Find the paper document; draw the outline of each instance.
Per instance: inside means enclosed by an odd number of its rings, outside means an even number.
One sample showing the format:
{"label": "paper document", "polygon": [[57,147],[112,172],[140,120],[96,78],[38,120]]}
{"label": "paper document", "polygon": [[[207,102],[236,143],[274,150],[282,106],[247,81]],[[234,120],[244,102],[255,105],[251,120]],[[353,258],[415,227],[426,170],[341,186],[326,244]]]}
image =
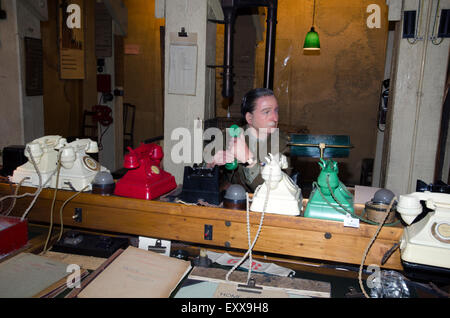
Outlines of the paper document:
{"label": "paper document", "polygon": [[191,268],[190,262],[170,257],[153,252],[144,250],[130,246],[121,254],[102,272],[79,293],[78,297],[83,298],[158,298],[162,298],[169,297],[171,293],[188,272]]}
{"label": "paper document", "polygon": [[[273,263],[266,263],[253,259],[252,264],[252,271],[255,272],[265,273],[278,276],[286,276],[295,275],[295,271],[291,269],[279,266]],[[225,266],[233,266],[241,260],[241,257],[237,256],[232,256],[227,253],[218,253],[207,251],[207,255],[209,259],[213,262]],[[249,260],[247,259],[239,266],[246,269],[250,268],[249,267]]]}

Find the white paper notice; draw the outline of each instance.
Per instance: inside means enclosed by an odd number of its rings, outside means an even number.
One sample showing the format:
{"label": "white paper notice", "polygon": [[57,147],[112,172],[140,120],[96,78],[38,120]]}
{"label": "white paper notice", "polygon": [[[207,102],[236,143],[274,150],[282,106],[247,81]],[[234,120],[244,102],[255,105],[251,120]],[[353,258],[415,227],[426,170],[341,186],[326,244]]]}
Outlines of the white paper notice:
{"label": "white paper notice", "polygon": [[171,44],[169,53],[170,57],[169,68],[169,86],[168,90],[169,94],[196,95],[196,83],[197,61],[197,45],[189,45]]}

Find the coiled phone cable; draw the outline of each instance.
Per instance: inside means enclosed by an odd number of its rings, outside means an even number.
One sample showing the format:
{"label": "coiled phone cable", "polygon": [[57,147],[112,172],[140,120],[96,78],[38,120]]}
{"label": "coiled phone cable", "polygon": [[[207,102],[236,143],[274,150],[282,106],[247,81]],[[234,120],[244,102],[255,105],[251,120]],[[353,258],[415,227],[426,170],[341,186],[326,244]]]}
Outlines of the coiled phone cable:
{"label": "coiled phone cable", "polygon": [[[229,277],[235,269],[239,267],[245,260],[248,255],[249,259],[249,266],[247,280],[247,284],[249,283],[251,276],[253,259],[252,261],[252,250],[259,236],[262,229],[262,226],[270,192],[270,186],[267,186],[267,190],[261,215],[259,226],[257,232],[253,241],[251,244],[250,223],[249,200],[248,191],[246,194],[246,210],[247,224],[248,244],[249,248],[242,258],[230,269],[226,275],[226,281],[229,281]],[[267,183],[270,185],[272,174],[272,168],[270,168],[269,179]]]}

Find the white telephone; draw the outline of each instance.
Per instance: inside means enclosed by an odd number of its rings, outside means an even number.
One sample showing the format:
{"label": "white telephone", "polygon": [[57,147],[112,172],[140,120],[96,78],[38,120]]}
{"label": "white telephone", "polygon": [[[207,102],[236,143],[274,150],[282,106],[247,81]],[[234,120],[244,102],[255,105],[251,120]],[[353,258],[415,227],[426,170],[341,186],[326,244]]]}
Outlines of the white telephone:
{"label": "white telephone", "polygon": [[[450,194],[438,193],[427,192],[417,192],[406,195],[400,195],[397,206],[397,210],[400,214],[402,218],[409,226],[405,228],[402,238],[400,242],[401,257],[403,261],[411,263],[445,268],[450,269]],[[422,211],[421,199],[426,202],[426,207],[435,211],[429,213],[421,220],[411,225],[414,220]]]}
{"label": "white telephone", "polygon": [[[105,171],[109,172],[109,170],[102,166],[87,154],[92,153],[98,153],[98,147],[97,142],[87,139],[76,139],[76,140],[63,146],[60,150],[59,148],[61,164],[58,181],[58,188],[62,189],[79,191],[83,190],[87,191],[92,190],[91,182],[99,171]],[[51,187],[56,187],[56,175],[52,181]]]}
{"label": "white telephone", "polygon": [[[263,168],[261,174],[265,182],[256,188],[250,208],[251,211],[272,213],[277,214],[290,215],[294,216],[299,215],[302,209],[302,196],[301,189],[290,179],[288,175],[280,169],[287,169],[287,161],[285,155],[275,155],[269,154],[270,158],[266,157],[267,164]],[[264,205],[267,208],[264,210]]]}
{"label": "white telephone", "polygon": [[[109,171],[96,161],[86,154],[98,152],[98,148],[97,143],[89,139],[78,139],[68,144],[66,139],[59,136],[46,136],[28,143],[25,148],[25,156],[30,160],[16,169],[10,179],[11,182],[18,183],[22,182],[23,186],[44,187],[56,187],[58,160],[60,157],[61,163],[58,179],[58,188],[63,189],[79,191],[83,190],[88,191],[92,189],[91,183],[98,171]],[[36,167],[33,165],[32,160],[36,163]],[[39,181],[39,173],[42,177]]]}
{"label": "white telephone", "polygon": [[41,187],[48,187],[51,179],[54,174],[58,158],[58,149],[68,143],[66,139],[56,135],[51,135],[39,138],[27,144],[25,148],[25,155],[28,159],[28,162],[17,168],[10,179],[11,182],[18,183],[22,181],[22,185],[39,187],[40,184],[39,177],[33,164],[31,158],[33,158],[41,176]]}

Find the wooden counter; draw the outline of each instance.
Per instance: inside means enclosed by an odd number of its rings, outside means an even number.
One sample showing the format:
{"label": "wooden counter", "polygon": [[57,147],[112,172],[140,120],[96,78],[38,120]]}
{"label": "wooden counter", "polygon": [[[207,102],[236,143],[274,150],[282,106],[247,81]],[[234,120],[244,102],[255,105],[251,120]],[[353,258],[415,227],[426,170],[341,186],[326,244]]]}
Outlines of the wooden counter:
{"label": "wooden counter", "polygon": [[[63,213],[64,226],[144,236],[227,248],[248,249],[246,212],[212,207],[203,207],[157,201],[150,201],[113,196],[104,196],[88,193],[82,193],[66,204]],[[265,213],[262,230],[253,251],[257,252],[354,264],[360,265],[365,250],[378,227],[360,222],[360,228],[343,227],[342,222]],[[400,225],[396,227],[383,227],[371,248],[365,262],[366,265],[373,264],[380,265],[383,256],[401,237],[404,228]],[[27,217],[30,222],[49,222],[54,189],[43,189],[39,197]],[[59,211],[62,204],[75,193],[70,191],[58,190],[53,214],[54,222],[59,225]],[[18,199],[11,215],[21,216],[32,200],[32,197]],[[397,249],[383,267],[402,271],[399,249]],[[252,240],[258,228],[261,214],[257,212],[250,212]],[[10,185],[0,183],[0,198],[11,193]],[[82,218],[79,223],[73,219],[76,209],[81,209]],[[205,239],[205,229],[209,225],[212,229],[212,239]],[[35,192],[35,188],[22,187],[18,193]],[[3,209],[7,209],[12,200],[4,200]]]}

